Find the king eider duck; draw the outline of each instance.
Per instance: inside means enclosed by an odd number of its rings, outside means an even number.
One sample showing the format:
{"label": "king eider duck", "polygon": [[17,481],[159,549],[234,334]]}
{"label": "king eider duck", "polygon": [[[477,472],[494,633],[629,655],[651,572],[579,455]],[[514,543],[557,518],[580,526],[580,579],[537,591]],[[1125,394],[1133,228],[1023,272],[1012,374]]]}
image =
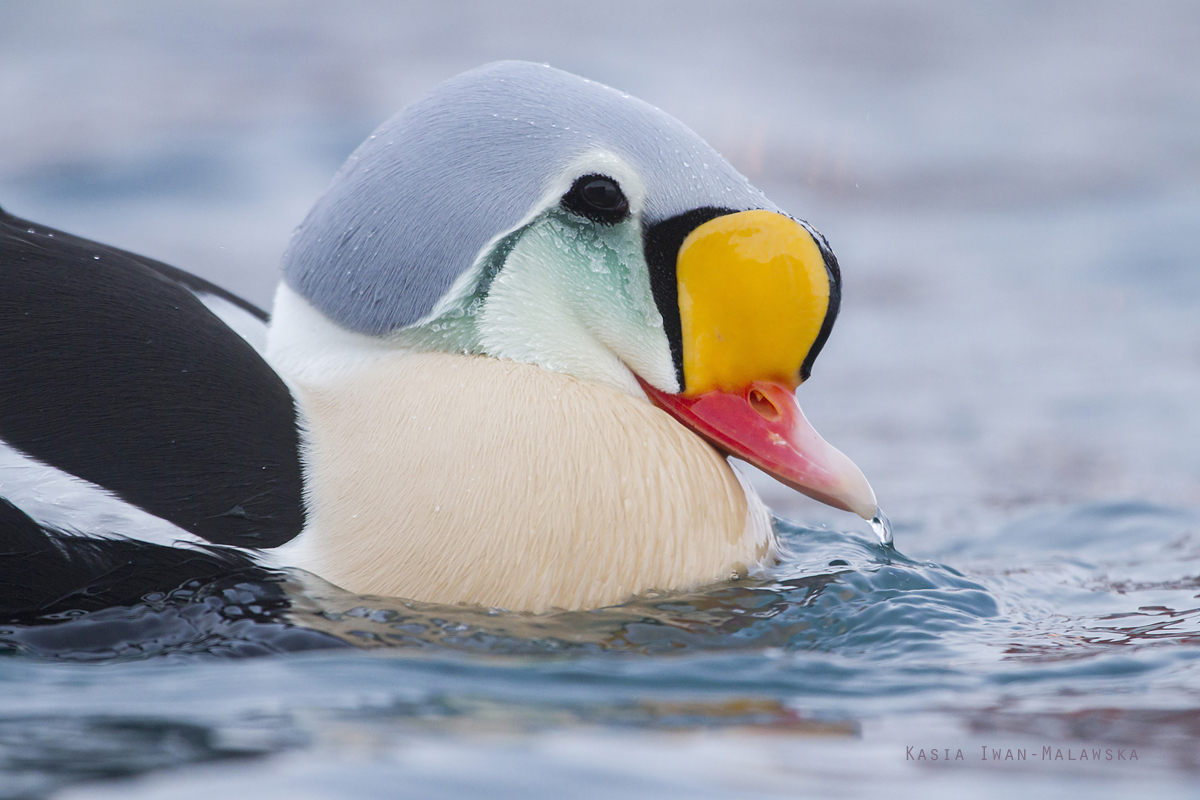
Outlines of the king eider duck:
{"label": "king eider duck", "polygon": [[[0,476],[0,567],[7,606],[75,606],[101,591],[106,568],[174,576],[209,559],[305,569],[351,592],[528,611],[599,608],[647,591],[696,587],[755,569],[777,555],[770,514],[726,456],[742,458],[813,498],[869,519],[877,513],[875,496],[859,469],[810,427],[795,399],[838,315],[841,282],[835,256],[816,229],[780,210],[688,127],[628,94],[545,66],[502,61],[448,80],[386,122],[354,152],[300,226],[286,251],[271,315],[199,278],[155,261],[5,215],[0,246],[0,435],[7,453]],[[135,516],[72,517],[53,496],[59,490],[79,507],[119,499]]]}

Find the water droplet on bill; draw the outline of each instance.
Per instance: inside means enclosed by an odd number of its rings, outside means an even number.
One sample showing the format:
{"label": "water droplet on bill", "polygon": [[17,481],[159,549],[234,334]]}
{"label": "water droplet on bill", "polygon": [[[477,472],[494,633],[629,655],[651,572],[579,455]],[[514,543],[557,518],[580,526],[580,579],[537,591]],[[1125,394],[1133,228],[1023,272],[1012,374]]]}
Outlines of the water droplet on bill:
{"label": "water droplet on bill", "polygon": [[885,547],[893,547],[893,538],[891,521],[879,508],[874,518],[869,522],[872,529],[878,537],[881,545]]}

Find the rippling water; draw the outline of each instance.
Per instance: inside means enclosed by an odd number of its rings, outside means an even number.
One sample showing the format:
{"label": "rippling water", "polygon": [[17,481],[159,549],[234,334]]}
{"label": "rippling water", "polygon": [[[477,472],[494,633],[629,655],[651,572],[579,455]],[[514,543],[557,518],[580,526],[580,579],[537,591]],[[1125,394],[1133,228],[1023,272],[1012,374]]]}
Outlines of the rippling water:
{"label": "rippling water", "polygon": [[[431,795],[501,784],[527,796],[557,796],[569,780],[576,796],[704,796],[787,795],[801,778],[819,792],[847,784],[907,796],[933,796],[1039,780],[1104,796],[1129,782],[1174,796],[1189,794],[1180,776],[1199,765],[1200,606],[1197,602],[1200,514],[1142,504],[1083,505],[1028,517],[927,560],[915,560],[863,534],[806,528],[779,520],[789,558],[769,574],[685,594],[654,596],[598,611],[535,615],[434,606],[346,594],[306,574],[280,574],[278,583],[223,582],[190,586],[137,607],[77,615],[46,625],[2,628],[1,797],[19,797],[89,778],[113,778],[221,762],[113,789],[111,796],[201,797],[229,787],[279,797]],[[76,796],[110,797],[101,784]],[[288,652],[287,658],[229,658]]]}
{"label": "rippling water", "polygon": [[[756,477],[762,496],[779,515],[790,556],[769,575],[592,612],[535,616],[434,607],[346,594],[305,573],[186,586],[136,607],[54,619],[37,626],[0,626],[0,798],[364,798],[470,796],[565,797],[1192,797],[1200,768],[1200,314],[1200,53],[1194,2],[965,5],[944,0],[769,3],[560,3],[358,4],[78,2],[0,5],[0,205],[15,214],[171,262],[268,306],[286,239],[350,150],[384,118],[440,80],[497,57],[545,61],[625,89],[681,117],[779,203],[829,236],[846,278],[842,315],[800,399],[810,421],[863,468],[896,526],[895,549],[883,549],[865,526]],[[19,495],[63,524],[83,524],[89,509],[36,491]],[[0,494],[13,497],[14,477],[0,463]]]}

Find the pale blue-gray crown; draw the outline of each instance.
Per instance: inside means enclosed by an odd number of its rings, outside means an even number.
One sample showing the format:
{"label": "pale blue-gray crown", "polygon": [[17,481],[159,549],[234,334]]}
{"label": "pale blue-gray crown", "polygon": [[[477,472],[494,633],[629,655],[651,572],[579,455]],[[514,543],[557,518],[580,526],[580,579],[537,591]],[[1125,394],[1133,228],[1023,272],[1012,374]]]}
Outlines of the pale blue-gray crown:
{"label": "pale blue-gray crown", "polygon": [[646,226],[698,207],[713,206],[737,210],[776,207],[694,132],[668,114],[619,91],[543,65],[511,61],[488,64],[447,81],[388,120],[352,154],[295,233],[283,260],[284,281],[323,313],[351,331],[380,335],[424,318],[490,240],[516,227],[566,166],[587,152],[601,148],[621,156],[642,177],[648,194],[642,220]]}

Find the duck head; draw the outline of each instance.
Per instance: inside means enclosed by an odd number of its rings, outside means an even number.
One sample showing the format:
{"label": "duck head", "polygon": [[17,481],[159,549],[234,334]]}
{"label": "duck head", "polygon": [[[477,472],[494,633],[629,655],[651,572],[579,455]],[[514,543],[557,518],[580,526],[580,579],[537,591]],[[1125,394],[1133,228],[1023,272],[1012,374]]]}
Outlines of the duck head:
{"label": "duck head", "polygon": [[750,462],[808,496],[869,519],[877,512],[875,496],[859,469],[809,426],[794,396],[830,334],[841,301],[838,263],[822,235],[779,209],[691,130],[667,114],[629,95],[546,66],[505,61],[474,70],[444,83],[385,123],[351,157],[296,233],[284,259],[284,284],[339,328],[393,347],[472,354],[527,363],[607,385],[654,404],[719,449]]}

